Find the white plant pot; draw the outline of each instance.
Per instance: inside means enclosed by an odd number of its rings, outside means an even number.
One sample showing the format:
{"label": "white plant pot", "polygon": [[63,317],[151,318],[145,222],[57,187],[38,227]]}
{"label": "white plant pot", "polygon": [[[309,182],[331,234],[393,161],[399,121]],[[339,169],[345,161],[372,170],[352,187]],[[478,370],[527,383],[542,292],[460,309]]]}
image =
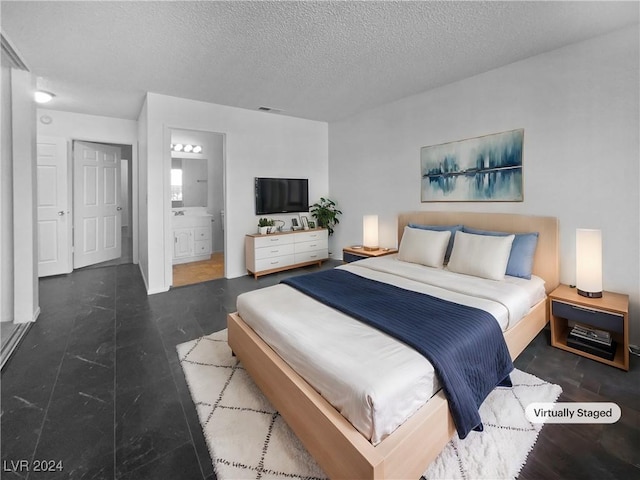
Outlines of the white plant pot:
{"label": "white plant pot", "polygon": [[266,226],[262,227],[258,227],[259,234],[260,234],[264,235],[269,233],[270,227]]}

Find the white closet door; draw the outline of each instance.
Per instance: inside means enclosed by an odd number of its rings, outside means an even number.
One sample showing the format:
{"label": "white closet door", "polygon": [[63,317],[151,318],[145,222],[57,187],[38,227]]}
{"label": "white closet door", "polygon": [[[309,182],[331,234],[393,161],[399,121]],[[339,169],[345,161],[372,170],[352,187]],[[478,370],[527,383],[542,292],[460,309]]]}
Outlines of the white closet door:
{"label": "white closet door", "polygon": [[121,207],[119,206],[121,182],[121,154],[120,147],[79,141],[74,141],[74,269],[115,259],[121,257]]}

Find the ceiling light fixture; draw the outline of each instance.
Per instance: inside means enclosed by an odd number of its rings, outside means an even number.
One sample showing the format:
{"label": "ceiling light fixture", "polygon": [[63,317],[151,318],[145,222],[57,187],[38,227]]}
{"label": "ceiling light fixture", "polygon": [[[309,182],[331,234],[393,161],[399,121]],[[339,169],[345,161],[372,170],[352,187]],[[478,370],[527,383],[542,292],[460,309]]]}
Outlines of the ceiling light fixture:
{"label": "ceiling light fixture", "polygon": [[189,144],[188,144],[184,146],[184,152],[189,153],[193,150],[193,146]]}
{"label": "ceiling light fixture", "polygon": [[202,147],[198,145],[195,145],[193,148],[193,153],[201,153],[202,151]]}
{"label": "ceiling light fixture", "polygon": [[39,90],[34,93],[34,98],[35,102],[41,104],[50,102],[55,96],[53,93],[46,91],[42,90]]}
{"label": "ceiling light fixture", "polygon": [[181,144],[176,144],[172,145],[172,150],[176,152],[179,152],[183,150],[183,145]]}

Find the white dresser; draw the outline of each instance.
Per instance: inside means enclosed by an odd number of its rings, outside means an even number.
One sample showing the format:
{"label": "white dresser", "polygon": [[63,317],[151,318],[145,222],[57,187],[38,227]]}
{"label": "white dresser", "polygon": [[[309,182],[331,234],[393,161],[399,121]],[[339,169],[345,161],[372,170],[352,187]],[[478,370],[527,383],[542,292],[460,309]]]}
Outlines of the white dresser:
{"label": "white dresser", "polygon": [[319,265],[328,258],[328,229],[311,229],[313,230],[285,232],[263,235],[257,234],[245,236],[245,255],[247,271],[255,277],[317,263]]}

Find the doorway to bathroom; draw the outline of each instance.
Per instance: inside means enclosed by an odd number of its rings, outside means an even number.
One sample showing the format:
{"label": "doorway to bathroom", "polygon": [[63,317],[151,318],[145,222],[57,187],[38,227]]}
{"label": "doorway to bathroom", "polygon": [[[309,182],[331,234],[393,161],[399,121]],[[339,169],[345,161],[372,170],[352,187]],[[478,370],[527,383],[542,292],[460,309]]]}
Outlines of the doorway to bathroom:
{"label": "doorway to bathroom", "polygon": [[171,224],[173,244],[172,261],[173,287],[195,284],[225,277],[224,202],[224,135],[219,133],[171,128]]}

